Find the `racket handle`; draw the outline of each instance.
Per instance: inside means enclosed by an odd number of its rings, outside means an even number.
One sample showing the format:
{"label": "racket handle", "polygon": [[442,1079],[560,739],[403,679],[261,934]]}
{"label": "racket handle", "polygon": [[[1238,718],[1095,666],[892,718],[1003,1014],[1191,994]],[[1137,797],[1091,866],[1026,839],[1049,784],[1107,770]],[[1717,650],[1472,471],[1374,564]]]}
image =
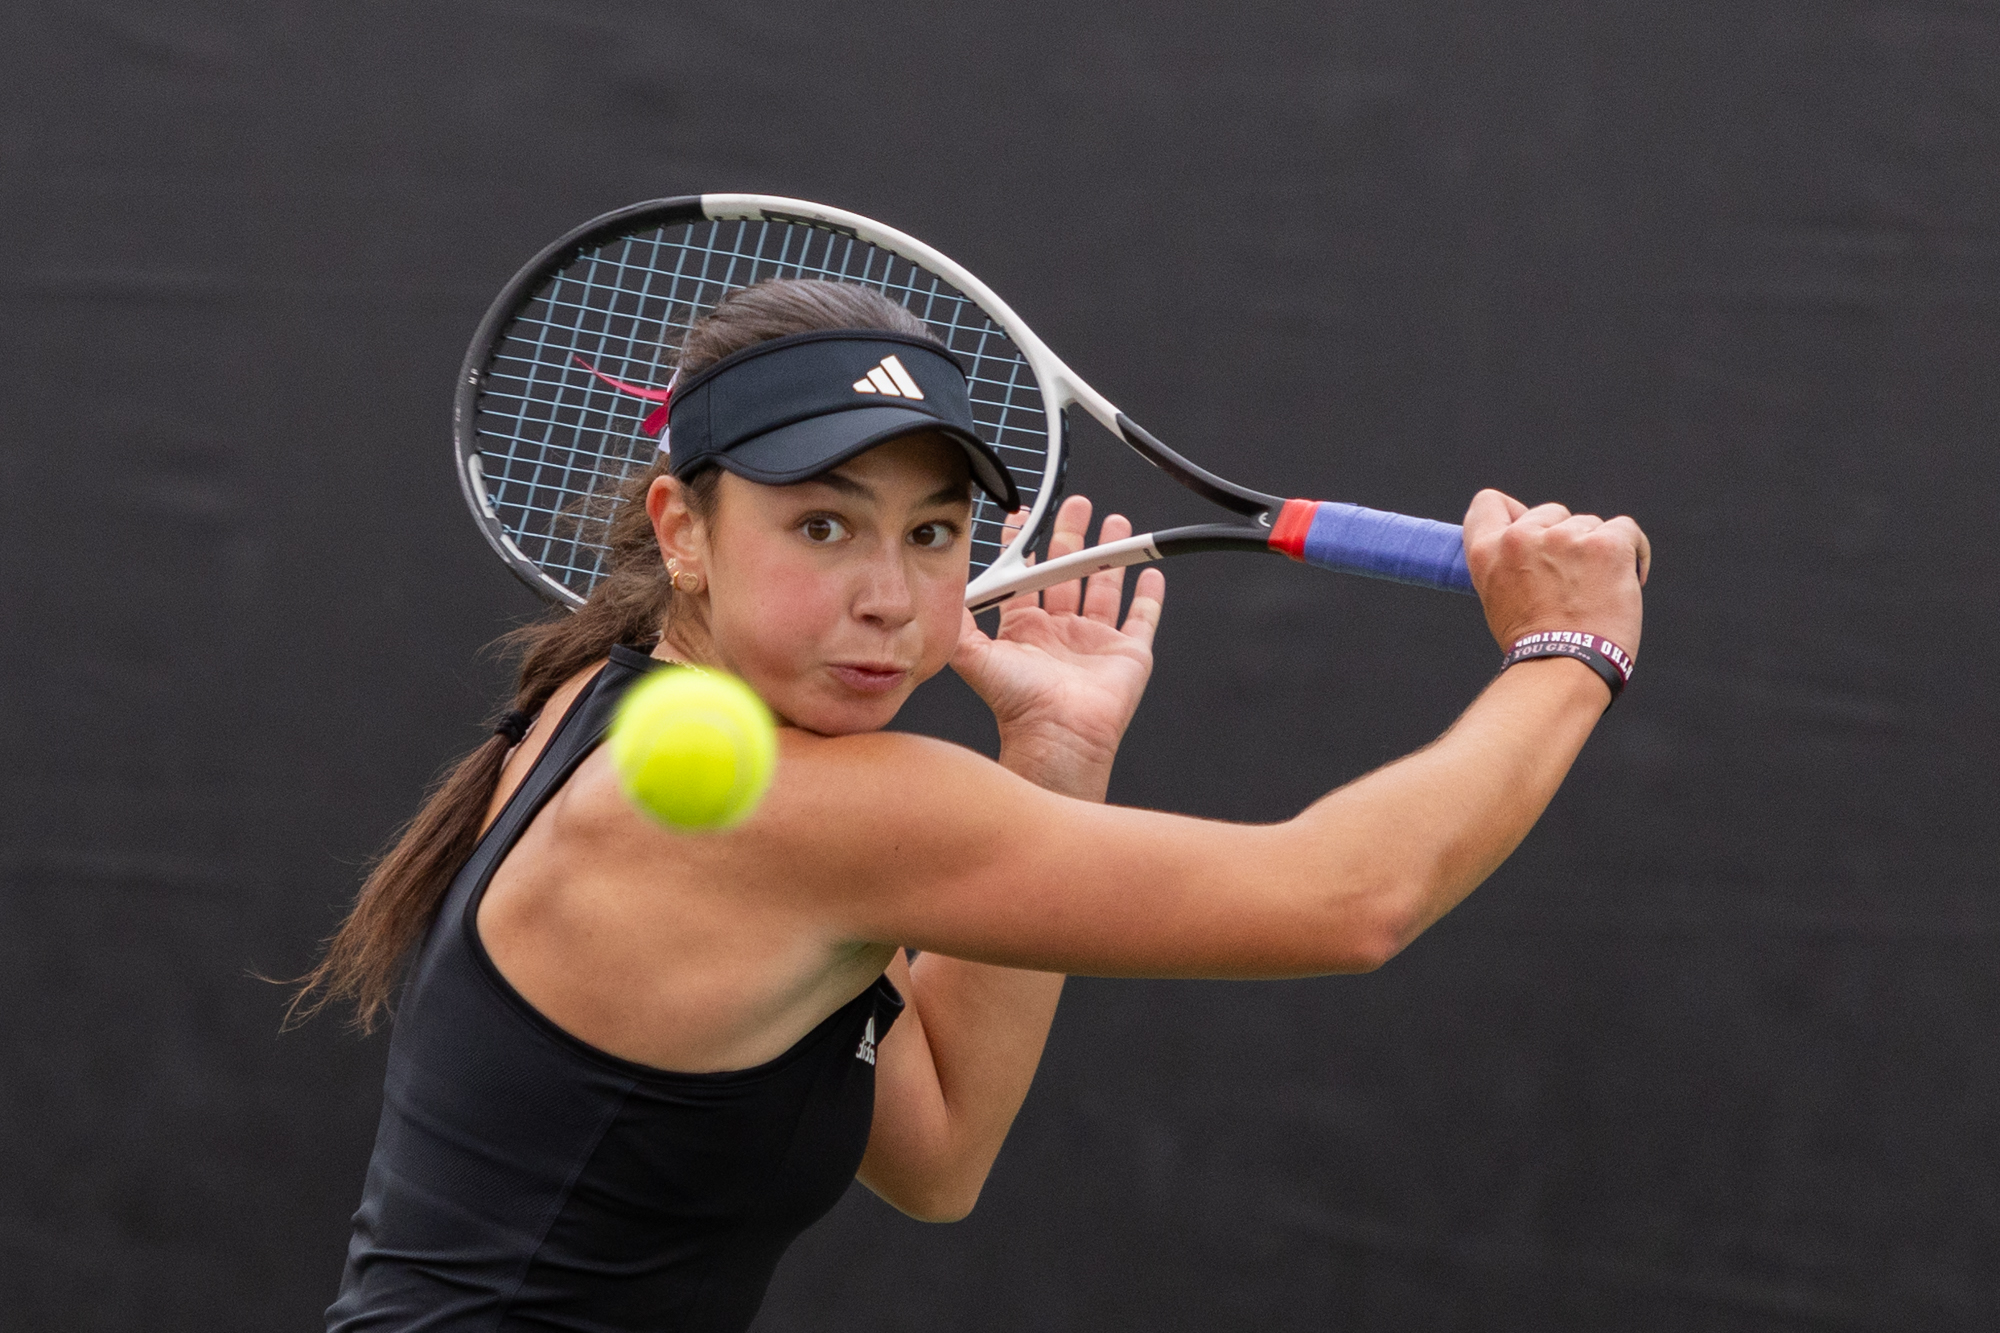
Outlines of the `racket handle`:
{"label": "racket handle", "polygon": [[1474,593],[1464,551],[1463,529],[1459,526],[1341,503],[1287,499],[1272,527],[1268,545],[1296,560],[1339,571],[1465,594]]}

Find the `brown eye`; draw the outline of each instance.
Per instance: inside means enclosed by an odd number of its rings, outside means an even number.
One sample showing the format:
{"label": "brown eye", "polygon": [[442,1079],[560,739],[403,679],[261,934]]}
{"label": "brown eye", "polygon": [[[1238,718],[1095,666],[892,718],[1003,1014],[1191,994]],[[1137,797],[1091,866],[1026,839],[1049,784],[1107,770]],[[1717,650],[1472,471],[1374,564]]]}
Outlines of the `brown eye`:
{"label": "brown eye", "polygon": [[922,548],[936,550],[948,548],[956,535],[956,530],[950,524],[939,522],[930,522],[918,526],[910,533],[910,542]]}
{"label": "brown eye", "polygon": [[815,544],[831,544],[847,536],[847,529],[840,520],[828,515],[813,515],[802,522],[799,530],[808,541]]}

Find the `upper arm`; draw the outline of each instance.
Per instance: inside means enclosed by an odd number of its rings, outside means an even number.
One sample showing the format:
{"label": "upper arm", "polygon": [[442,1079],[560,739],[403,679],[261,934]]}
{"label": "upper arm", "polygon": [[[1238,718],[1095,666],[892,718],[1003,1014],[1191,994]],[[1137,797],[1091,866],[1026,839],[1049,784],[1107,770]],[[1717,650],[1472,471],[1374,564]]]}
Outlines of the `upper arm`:
{"label": "upper arm", "polygon": [[1102,975],[1267,976],[1363,969],[1380,959],[1375,873],[1365,857],[1343,856],[1339,838],[1321,838],[1309,857],[1295,825],[1239,825],[1081,801],[1053,794],[960,747],[903,735],[881,733],[788,747],[764,825],[768,853],[778,855],[846,938],[899,943],[960,958],[1045,971]]}

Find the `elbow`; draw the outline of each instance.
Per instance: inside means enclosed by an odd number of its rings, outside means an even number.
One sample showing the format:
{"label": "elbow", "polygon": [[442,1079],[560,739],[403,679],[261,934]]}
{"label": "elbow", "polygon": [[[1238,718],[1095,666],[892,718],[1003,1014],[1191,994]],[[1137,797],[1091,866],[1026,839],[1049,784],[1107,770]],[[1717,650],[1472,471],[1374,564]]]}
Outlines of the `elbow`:
{"label": "elbow", "polygon": [[982,1192],[984,1181],[983,1177],[971,1182],[928,1182],[921,1187],[904,1191],[890,1201],[897,1209],[915,1220],[927,1223],[942,1224],[959,1222],[971,1214]]}
{"label": "elbow", "polygon": [[1357,975],[1373,972],[1385,965],[1400,952],[1402,945],[1388,935],[1372,936],[1344,941],[1344,945],[1330,969],[1334,974]]}
{"label": "elbow", "polygon": [[962,1220],[972,1212],[983,1190],[991,1163],[990,1157],[982,1163],[934,1159],[923,1162],[905,1162],[895,1171],[872,1170],[861,1173],[862,1182],[889,1204],[912,1219],[928,1223],[950,1223]]}
{"label": "elbow", "polygon": [[1385,933],[1357,942],[1338,971],[1348,974],[1364,974],[1378,970],[1400,953],[1407,941],[1395,935]]}
{"label": "elbow", "polygon": [[[1285,912],[1277,918],[1272,942],[1289,975],[1364,974],[1385,966],[1415,939],[1437,914],[1430,909],[1440,896],[1442,869],[1436,858],[1394,840],[1370,838],[1356,846],[1337,843],[1330,859],[1321,848],[1308,858],[1297,858],[1281,843],[1282,853],[1264,861],[1252,856],[1245,861],[1287,897]],[[1280,833],[1293,825],[1267,826]]]}
{"label": "elbow", "polygon": [[882,1200],[913,1220],[929,1223],[952,1223],[968,1217],[978,1202],[1000,1146],[997,1139],[983,1150],[978,1144],[968,1144],[947,1120],[928,1124],[918,1133],[883,1134],[872,1142],[856,1178]]}
{"label": "elbow", "polygon": [[948,1224],[964,1220],[973,1210],[979,1196],[976,1191],[962,1198],[943,1201],[923,1212],[910,1214],[917,1220],[934,1224]]}
{"label": "elbow", "polygon": [[1378,889],[1357,900],[1346,900],[1338,910],[1338,924],[1331,934],[1337,942],[1329,971],[1346,974],[1361,974],[1376,971],[1395,957],[1422,931],[1424,925],[1415,905],[1420,896],[1397,888]]}

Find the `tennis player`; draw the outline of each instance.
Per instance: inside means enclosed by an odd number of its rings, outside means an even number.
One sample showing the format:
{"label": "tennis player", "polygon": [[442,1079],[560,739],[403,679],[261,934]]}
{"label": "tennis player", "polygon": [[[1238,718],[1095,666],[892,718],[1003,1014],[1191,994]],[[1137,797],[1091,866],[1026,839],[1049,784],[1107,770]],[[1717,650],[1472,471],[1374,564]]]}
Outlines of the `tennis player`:
{"label": "tennis player", "polygon": [[[493,737],[446,780],[375,869],[304,993],[308,1006],[349,998],[371,1025],[401,983],[380,1126],[330,1330],[745,1330],[782,1252],[857,1178],[905,1213],[943,1222],[970,1211],[1036,1070],[1065,975],[1290,978],[1378,968],[1480,883],[1531,828],[1615,692],[1599,658],[1637,652],[1648,545],[1638,526],[1480,492],[1465,517],[1466,554],[1491,628],[1502,644],[1563,645],[1503,670],[1438,741],[1273,825],[1235,825],[1103,804],[1114,755],[1147,681],[1165,579],[1143,571],[1121,621],[1121,570],[1006,604],[992,638],[963,609],[972,489],[1016,505],[1007,471],[974,431],[963,373],[915,317],[870,289],[786,280],[737,291],[697,324],[681,349],[668,455],[627,487],[612,524],[613,568],[579,612],[527,631],[519,692]],[[722,666],[748,680],[783,720],[776,780],[758,813],[728,833],[677,837],[650,822],[623,798],[598,743],[620,693],[663,660]],[[916,686],[949,663],[994,710],[1000,760],[883,728]],[[923,392],[854,409],[855,359],[890,358]],[[1090,505],[1070,498],[1053,533],[1055,554],[1083,545]]]}

